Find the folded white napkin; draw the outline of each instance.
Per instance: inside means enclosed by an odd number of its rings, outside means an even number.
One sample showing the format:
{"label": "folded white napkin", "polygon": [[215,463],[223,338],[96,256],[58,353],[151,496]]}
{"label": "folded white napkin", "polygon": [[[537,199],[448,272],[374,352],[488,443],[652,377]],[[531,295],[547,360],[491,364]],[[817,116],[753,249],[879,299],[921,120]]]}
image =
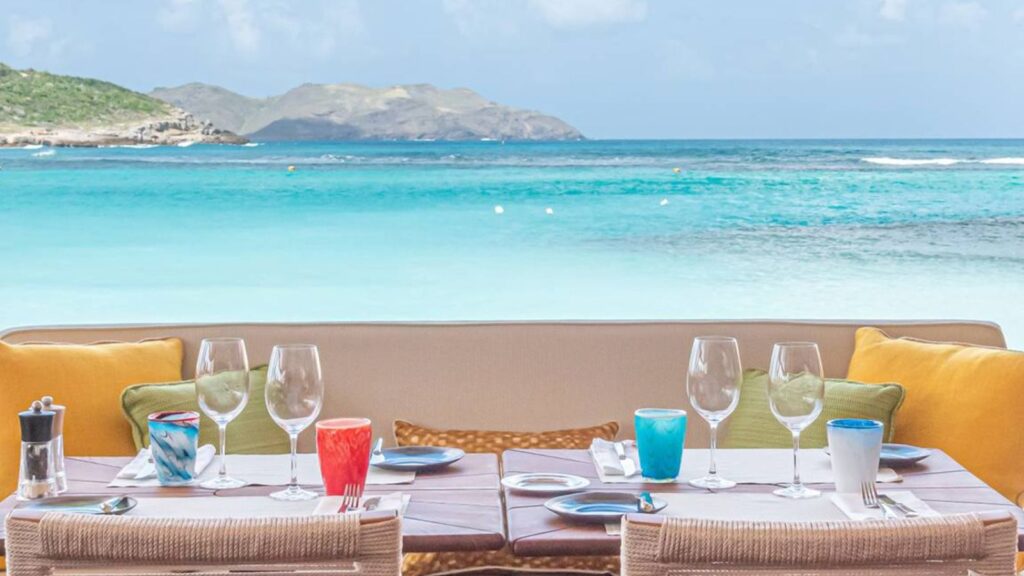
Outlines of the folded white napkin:
{"label": "folded white napkin", "polygon": [[644,478],[642,474],[635,442],[631,440],[622,441],[626,456],[633,461],[637,472],[629,477],[625,476],[621,462],[614,448],[614,443],[601,439],[594,439],[589,450],[599,478],[603,483],[668,483],[677,482],[680,478],[665,480],[655,480]]}
{"label": "folded white napkin", "polygon": [[[404,494],[400,492],[394,492],[382,496],[364,495],[360,502],[360,508],[349,510],[348,512],[363,512],[367,502],[377,499],[377,503],[373,505],[373,510],[393,510],[397,511],[399,515],[404,515],[406,509],[411,498],[411,494]],[[325,496],[320,498],[312,515],[323,515],[338,514],[341,508],[343,496]]]}
{"label": "folded white napkin", "polygon": [[[610,442],[599,438],[594,438],[590,447],[590,451],[597,467],[599,471],[605,475],[612,476],[624,476],[624,471],[620,460],[614,448],[614,442]],[[624,441],[623,444],[627,457],[632,459],[636,464],[637,471],[639,469],[639,463],[634,444],[632,441]]]}
{"label": "folded white napkin", "polygon": [[[145,448],[140,450],[136,457],[127,465],[118,472],[116,478],[122,480],[148,480],[156,478],[156,468],[149,449]],[[196,476],[200,475],[212,462],[216,454],[215,446],[208,444],[198,447],[196,458]]]}
{"label": "folded white napkin", "polygon": [[[884,512],[880,509],[870,509],[865,506],[860,494],[844,494],[834,493],[830,495],[831,500],[849,519],[858,521],[884,519]],[[883,493],[894,500],[911,508],[918,513],[919,517],[937,517],[941,515],[936,512],[925,502],[917,498],[911,491],[888,491]]]}

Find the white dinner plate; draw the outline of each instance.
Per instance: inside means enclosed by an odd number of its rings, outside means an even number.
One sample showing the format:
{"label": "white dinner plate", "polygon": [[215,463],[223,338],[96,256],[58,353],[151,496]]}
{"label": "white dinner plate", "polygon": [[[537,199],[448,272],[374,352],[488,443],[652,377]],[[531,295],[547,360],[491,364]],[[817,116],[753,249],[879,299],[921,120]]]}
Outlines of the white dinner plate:
{"label": "white dinner plate", "polygon": [[571,493],[587,487],[591,482],[585,478],[573,475],[554,473],[524,473],[505,477],[501,481],[502,485],[518,492],[550,495]]}

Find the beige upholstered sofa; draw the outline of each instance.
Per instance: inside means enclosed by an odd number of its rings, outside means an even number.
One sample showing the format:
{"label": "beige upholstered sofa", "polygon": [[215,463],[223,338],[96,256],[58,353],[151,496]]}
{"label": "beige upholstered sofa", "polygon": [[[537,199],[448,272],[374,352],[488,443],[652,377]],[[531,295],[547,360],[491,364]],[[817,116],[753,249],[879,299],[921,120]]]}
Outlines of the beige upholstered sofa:
{"label": "beige upholstered sofa", "polygon": [[[855,329],[866,324],[883,328],[891,335],[1005,347],[1004,337],[998,325],[984,322],[858,321],[768,321],[565,322],[237,324],[139,325],[16,328],[0,333],[0,338],[8,342],[42,342],[89,343],[103,341],[125,341],[174,336],[185,341],[184,374],[191,375],[199,342],[203,337],[236,336],[246,339],[251,365],[265,362],[274,343],[305,342],[319,345],[327,385],[324,416],[369,416],[379,433],[389,438],[391,423],[396,417],[432,426],[508,430],[535,430],[583,426],[615,419],[622,424],[621,436],[632,437],[632,414],[635,408],[647,406],[690,408],[685,396],[685,373],[693,336],[712,334],[737,336],[745,367],[767,367],[772,345],[776,341],[811,340],[820,344],[827,377],[844,377],[853,350]],[[686,445],[699,447],[707,444],[707,426],[697,418],[691,418]],[[301,450],[313,450],[312,434],[303,434]]]}

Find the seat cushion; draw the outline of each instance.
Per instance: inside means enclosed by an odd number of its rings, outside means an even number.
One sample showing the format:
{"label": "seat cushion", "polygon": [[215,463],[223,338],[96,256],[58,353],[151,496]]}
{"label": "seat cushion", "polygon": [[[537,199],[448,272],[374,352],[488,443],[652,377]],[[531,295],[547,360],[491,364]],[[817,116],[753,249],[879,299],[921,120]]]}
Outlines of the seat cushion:
{"label": "seat cushion", "polygon": [[[272,419],[266,407],[264,396],[267,370],[266,365],[250,370],[250,391],[249,400],[243,410],[227,427],[227,448],[233,454],[269,454],[286,453],[290,450],[288,436]],[[134,385],[124,390],[121,397],[122,411],[131,424],[133,441],[137,449],[149,446],[148,415],[154,412],[169,410],[201,412],[197,400],[194,380],[176,382]],[[201,419],[199,443],[218,445],[218,432],[216,424],[204,415]]]}
{"label": "seat cushion", "polygon": [[930,342],[906,338],[890,338],[881,330],[866,327],[857,330],[855,351],[851,359],[848,377],[865,382],[900,382],[906,390],[907,399],[896,417],[895,442],[941,449],[1012,501],[1017,501],[1024,491],[1024,434],[1018,433],[1024,412],[1024,352],[951,343]]}
{"label": "seat cushion", "polygon": [[[617,421],[589,427],[548,431],[520,432],[465,430],[439,430],[396,419],[394,423],[395,441],[400,446],[423,445],[456,447],[468,452],[501,454],[505,450],[514,448],[529,449],[587,449],[594,438],[614,440],[619,428]],[[512,574],[520,572],[563,574],[567,572],[601,574],[618,573],[618,556],[570,557],[516,557],[507,546],[504,550],[483,552],[406,554],[403,564],[403,576],[419,576],[452,572],[463,574]]]}
{"label": "seat cushion", "polygon": [[400,446],[422,445],[456,447],[470,453],[492,453],[500,455],[503,451],[511,448],[558,449],[587,449],[594,438],[613,440],[619,429],[618,422],[608,422],[599,425],[581,428],[531,432],[486,431],[480,430],[437,429],[418,425],[402,420],[396,420],[393,427],[396,443]]}
{"label": "seat cushion", "polygon": [[[894,431],[893,420],[905,397],[904,389],[900,385],[889,383],[879,386],[844,380],[827,379],[825,385],[825,394],[822,412],[814,423],[802,432],[800,442],[801,448],[821,448],[827,445],[826,422],[836,418],[863,418],[881,421],[885,427],[884,440],[890,441]],[[793,442],[791,433],[779,423],[770,410],[767,393],[769,376],[764,370],[746,370],[744,376],[739,402],[736,409],[726,422],[720,443],[723,448],[790,448]]]}
{"label": "seat cushion", "polygon": [[134,343],[113,343],[89,345],[40,344],[10,344],[0,341],[0,470],[0,488],[6,493],[15,490],[19,461],[20,431],[17,413],[28,408],[31,402],[45,395],[53,396],[56,403],[67,406],[64,428],[65,454],[72,456],[104,456],[131,455],[135,453],[130,427],[120,413],[119,397],[126,386],[143,382],[177,381],[181,379],[182,345],[180,340],[174,338]]}

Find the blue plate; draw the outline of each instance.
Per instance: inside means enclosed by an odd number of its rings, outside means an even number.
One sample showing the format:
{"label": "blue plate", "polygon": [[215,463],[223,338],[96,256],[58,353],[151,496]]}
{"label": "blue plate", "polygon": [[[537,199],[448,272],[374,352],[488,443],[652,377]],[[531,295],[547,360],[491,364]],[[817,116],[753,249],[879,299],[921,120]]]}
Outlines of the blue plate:
{"label": "blue plate", "polygon": [[909,445],[899,444],[883,444],[881,449],[880,460],[880,465],[894,468],[908,466],[920,461],[927,457],[931,454],[930,450]]}
{"label": "blue plate", "polygon": [[459,460],[465,456],[465,452],[461,449],[444,447],[416,446],[383,449],[381,461],[371,462],[375,466],[382,469],[400,471],[431,471],[445,467]]}
{"label": "blue plate", "polygon": [[[549,500],[544,504],[547,509],[562,517],[576,521],[597,523],[616,522],[624,515],[629,514],[641,513],[640,506],[640,498],[637,494],[621,492],[584,492],[560,496]],[[650,503],[654,508],[647,513],[655,513],[665,508],[668,503],[658,498],[650,497]]]}

